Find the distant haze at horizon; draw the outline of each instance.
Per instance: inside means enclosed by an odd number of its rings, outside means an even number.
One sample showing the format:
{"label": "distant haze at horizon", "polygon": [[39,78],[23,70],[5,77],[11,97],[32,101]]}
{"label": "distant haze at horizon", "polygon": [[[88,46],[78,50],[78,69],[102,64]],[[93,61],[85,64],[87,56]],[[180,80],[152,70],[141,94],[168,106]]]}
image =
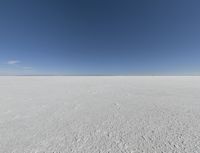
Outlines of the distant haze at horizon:
{"label": "distant haze at horizon", "polygon": [[140,0],[135,1],[127,0],[103,0],[99,1],[93,0],[17,0],[2,0],[0,3],[0,75],[200,75],[200,1],[196,0],[170,0],[166,1],[158,0]]}

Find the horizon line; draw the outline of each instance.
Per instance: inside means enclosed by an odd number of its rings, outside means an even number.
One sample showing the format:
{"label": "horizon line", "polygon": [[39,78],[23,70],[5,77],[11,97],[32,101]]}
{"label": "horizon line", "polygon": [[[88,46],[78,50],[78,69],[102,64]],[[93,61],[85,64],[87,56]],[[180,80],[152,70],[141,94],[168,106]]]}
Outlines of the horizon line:
{"label": "horizon line", "polygon": [[101,74],[87,75],[52,75],[43,74],[39,75],[0,75],[0,77],[5,76],[11,77],[14,76],[20,76],[18,77],[23,76],[31,76],[29,77],[34,76],[153,76],[151,77],[156,76],[154,77],[159,76],[184,76],[182,77],[187,76],[200,76],[200,75],[105,75]]}

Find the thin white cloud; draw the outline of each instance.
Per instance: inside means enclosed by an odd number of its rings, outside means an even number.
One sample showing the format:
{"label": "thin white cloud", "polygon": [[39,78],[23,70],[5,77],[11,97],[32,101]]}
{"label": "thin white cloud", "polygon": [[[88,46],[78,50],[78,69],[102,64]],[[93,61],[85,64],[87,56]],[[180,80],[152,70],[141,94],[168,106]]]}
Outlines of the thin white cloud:
{"label": "thin white cloud", "polygon": [[32,67],[23,67],[24,70],[32,70]]}
{"label": "thin white cloud", "polygon": [[12,65],[19,64],[21,62],[18,60],[10,60],[6,62],[8,63],[6,64]]}
{"label": "thin white cloud", "polygon": [[8,60],[5,64],[9,65],[7,68],[8,70],[14,74],[14,73],[17,74],[30,74],[34,72],[33,68],[29,66],[27,66],[23,64],[22,63],[20,60]]}

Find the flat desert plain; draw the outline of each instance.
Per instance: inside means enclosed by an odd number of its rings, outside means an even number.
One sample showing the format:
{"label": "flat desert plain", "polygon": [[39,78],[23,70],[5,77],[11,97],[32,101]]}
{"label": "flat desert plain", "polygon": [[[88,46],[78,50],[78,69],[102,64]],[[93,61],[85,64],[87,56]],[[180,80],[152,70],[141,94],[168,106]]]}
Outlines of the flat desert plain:
{"label": "flat desert plain", "polygon": [[0,153],[200,153],[200,77],[182,76],[183,77],[175,76],[111,76],[38,76],[16,76],[10,77],[2,76],[0,79]]}

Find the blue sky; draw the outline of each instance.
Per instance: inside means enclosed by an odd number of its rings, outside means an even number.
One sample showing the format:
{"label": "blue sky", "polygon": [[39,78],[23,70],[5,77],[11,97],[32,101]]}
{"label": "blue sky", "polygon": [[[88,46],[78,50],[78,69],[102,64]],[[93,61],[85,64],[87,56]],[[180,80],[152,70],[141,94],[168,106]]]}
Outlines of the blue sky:
{"label": "blue sky", "polygon": [[0,75],[45,75],[144,75],[200,75],[200,69],[200,1],[196,0],[169,0],[165,1],[161,0],[102,0],[100,1],[94,0],[14,0],[0,0]]}

